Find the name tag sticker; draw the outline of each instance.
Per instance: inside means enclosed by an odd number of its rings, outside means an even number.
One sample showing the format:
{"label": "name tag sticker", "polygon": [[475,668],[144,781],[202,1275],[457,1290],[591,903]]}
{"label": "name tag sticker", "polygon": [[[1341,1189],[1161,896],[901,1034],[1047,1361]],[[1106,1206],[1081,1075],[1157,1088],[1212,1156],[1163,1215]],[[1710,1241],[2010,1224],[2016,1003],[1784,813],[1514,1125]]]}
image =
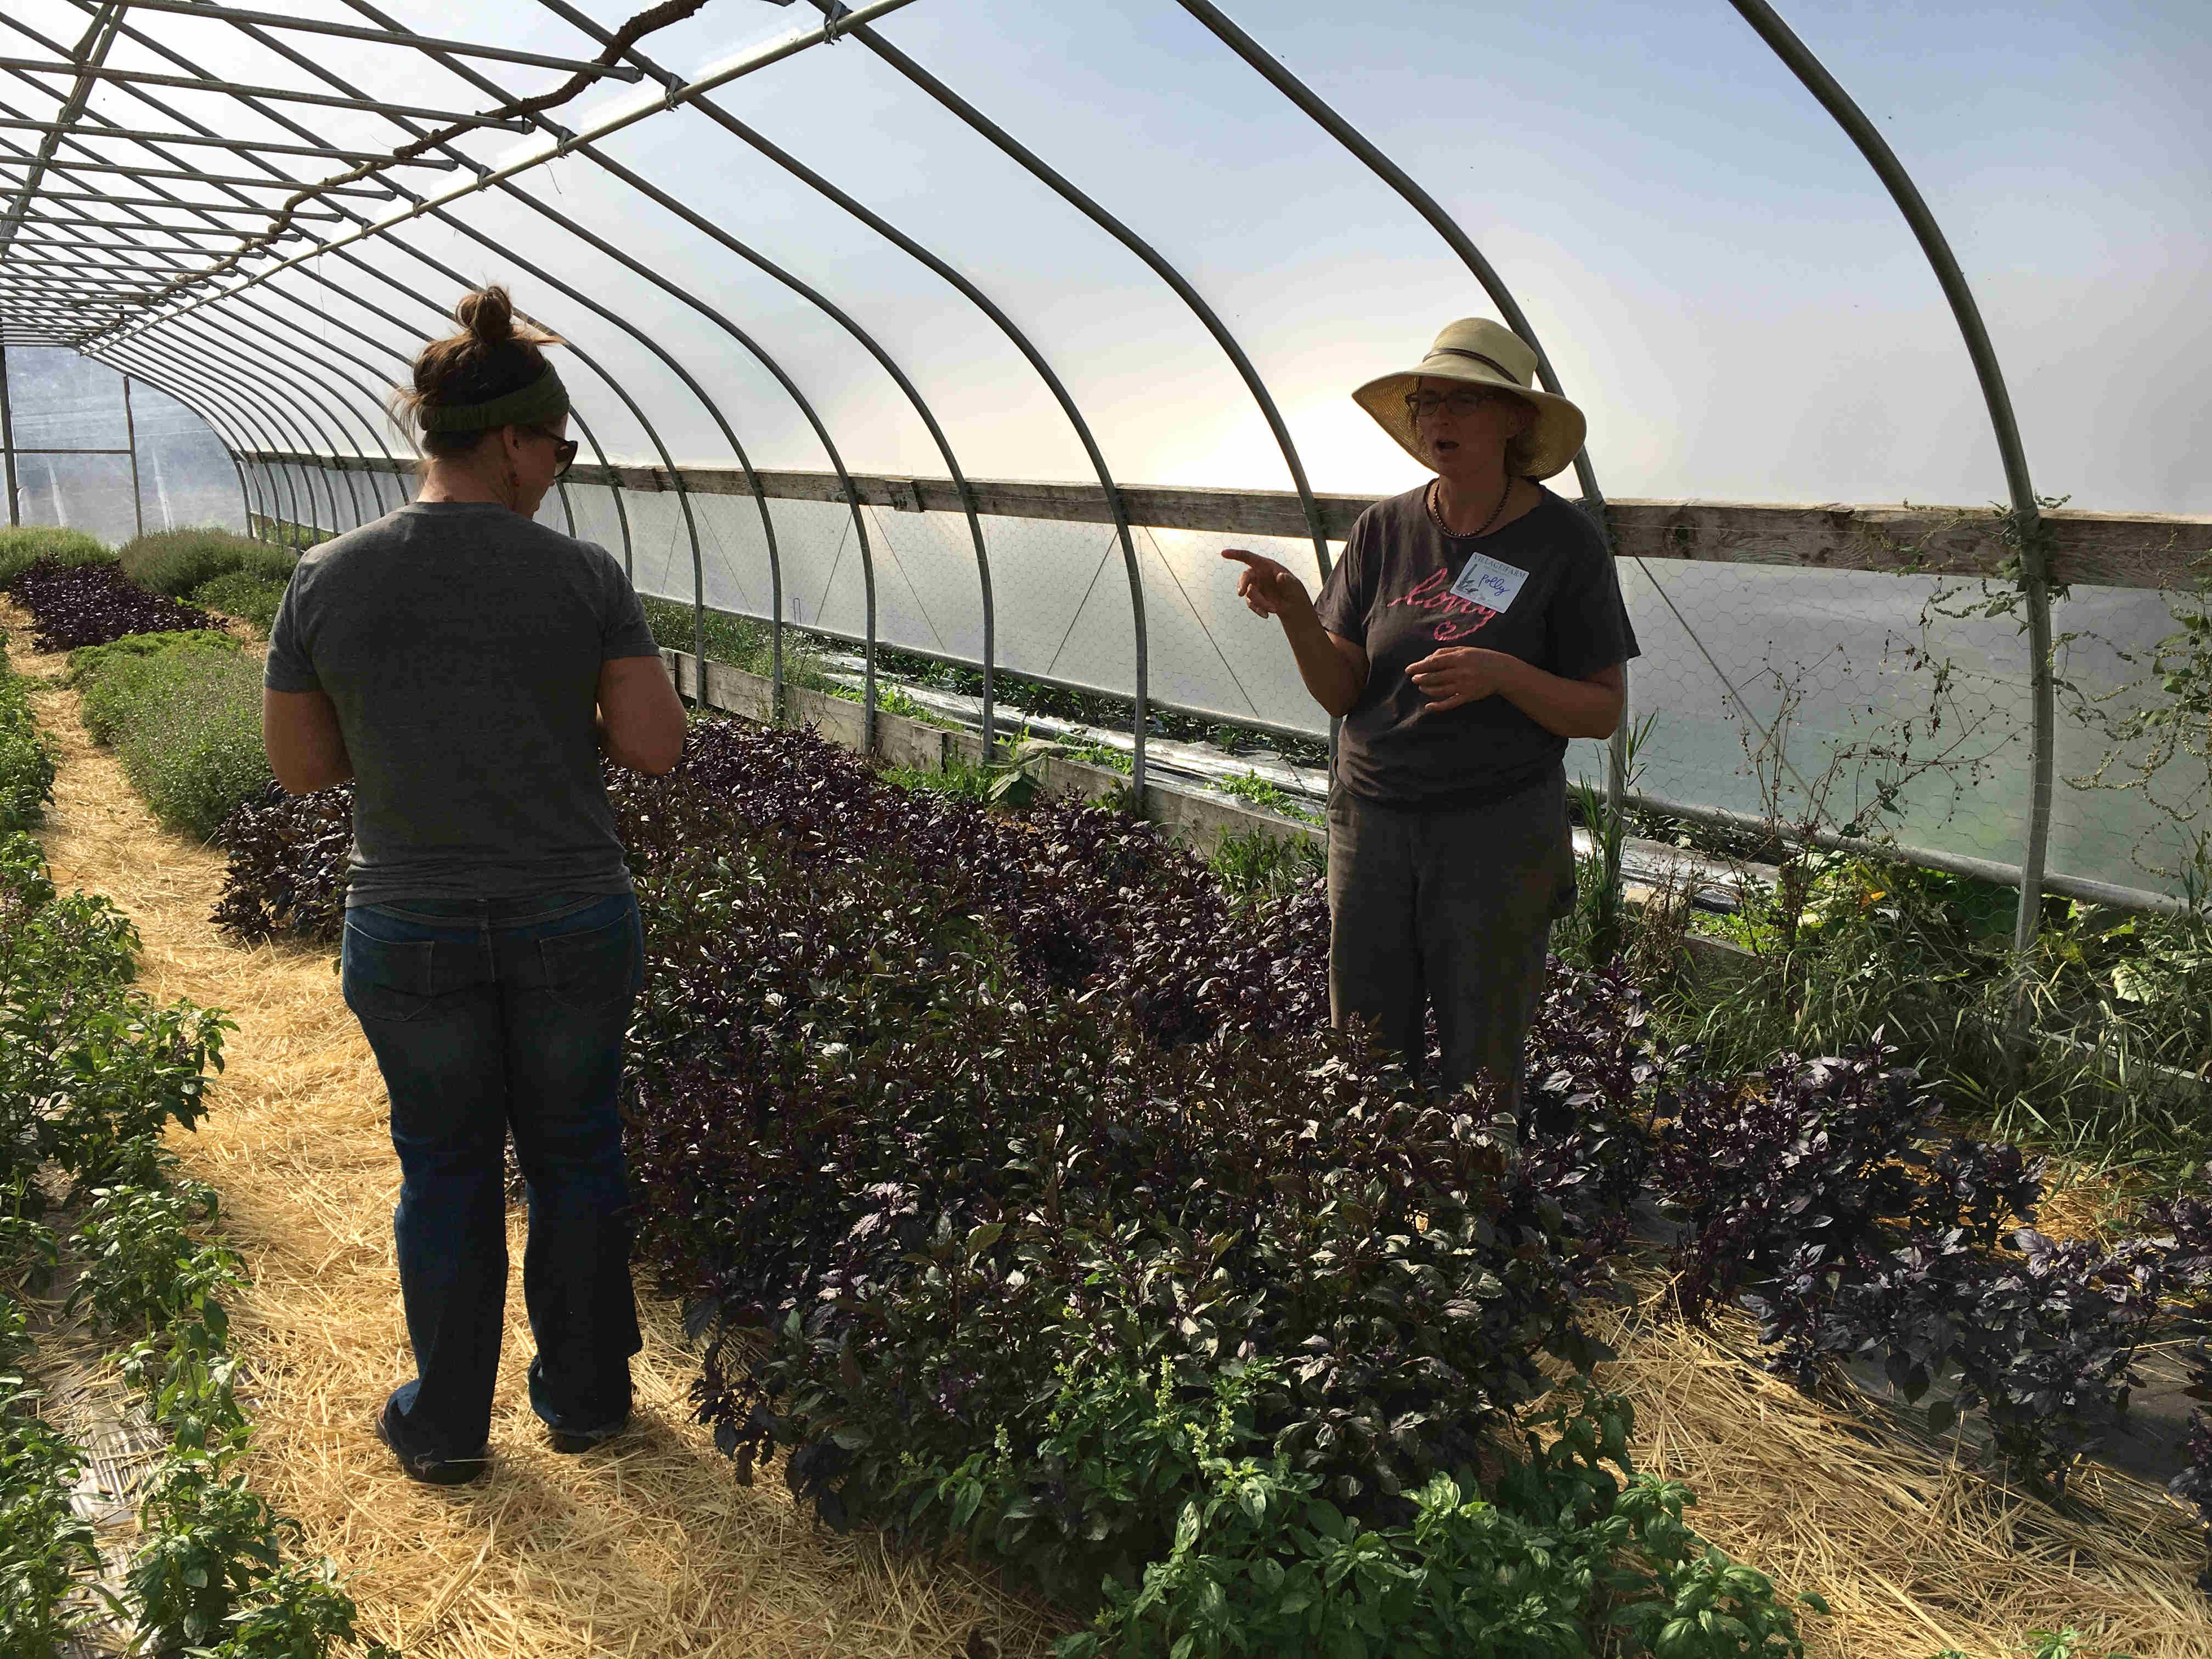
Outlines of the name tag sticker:
{"label": "name tag sticker", "polygon": [[1506,612],[1528,578],[1528,572],[1474,551],[1449,591],[1456,597],[1498,613]]}

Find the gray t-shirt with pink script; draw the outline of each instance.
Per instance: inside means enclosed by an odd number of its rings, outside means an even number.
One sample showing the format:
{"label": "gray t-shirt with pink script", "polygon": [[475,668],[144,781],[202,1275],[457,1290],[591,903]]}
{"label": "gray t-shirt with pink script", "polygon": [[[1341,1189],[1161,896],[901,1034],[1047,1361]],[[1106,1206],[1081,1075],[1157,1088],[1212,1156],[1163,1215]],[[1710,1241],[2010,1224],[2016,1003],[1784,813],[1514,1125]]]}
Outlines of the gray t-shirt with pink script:
{"label": "gray t-shirt with pink script", "polygon": [[491,503],[414,503],[307,551],[295,571],[273,625],[264,682],[274,691],[324,691],[332,701],[356,777],[349,906],[429,897],[522,897],[542,892],[625,892],[631,884],[603,780],[596,731],[598,680],[605,660],[659,654],[638,599],[622,568],[606,551]]}

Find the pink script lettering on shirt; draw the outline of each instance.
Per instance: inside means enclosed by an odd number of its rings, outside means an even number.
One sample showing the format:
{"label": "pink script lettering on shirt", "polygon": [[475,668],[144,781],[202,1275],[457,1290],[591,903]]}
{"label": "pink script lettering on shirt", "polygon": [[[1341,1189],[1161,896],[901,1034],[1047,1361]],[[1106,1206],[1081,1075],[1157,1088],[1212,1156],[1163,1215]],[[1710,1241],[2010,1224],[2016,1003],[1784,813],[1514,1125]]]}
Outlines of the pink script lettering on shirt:
{"label": "pink script lettering on shirt", "polygon": [[1432,638],[1440,642],[1447,642],[1474,634],[1500,613],[1449,592],[1449,573],[1441,568],[1389,604],[1392,605],[1403,605],[1441,613],[1432,627]]}

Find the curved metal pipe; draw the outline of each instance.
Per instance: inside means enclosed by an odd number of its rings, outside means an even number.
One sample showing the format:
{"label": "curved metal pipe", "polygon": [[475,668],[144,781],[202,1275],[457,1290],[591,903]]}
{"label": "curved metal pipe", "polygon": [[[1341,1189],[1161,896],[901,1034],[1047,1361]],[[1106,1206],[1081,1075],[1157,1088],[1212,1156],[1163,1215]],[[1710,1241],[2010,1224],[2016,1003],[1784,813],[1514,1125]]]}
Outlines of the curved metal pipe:
{"label": "curved metal pipe", "polygon": [[[866,648],[863,700],[866,745],[872,750],[875,738],[877,603],[872,553],[856,489],[816,411],[773,358],[714,309],[507,179],[498,181],[501,188],[596,249],[692,306],[746,348],[783,384],[813,426],[843,484],[860,555],[866,595]],[[630,335],[654,355],[690,388],[720,428],[757,490],[758,481],[732,428],[714,400],[685,367],[648,334],[575,289],[465,224],[443,209],[433,208],[429,216],[507,258]],[[707,658],[704,636],[703,558],[686,484],[665,446],[640,411],[637,416],[663,459],[683,506],[693,550],[695,651],[703,702]],[[772,623],[773,673],[779,705],[781,700],[781,588],[780,564],[770,528],[768,533],[775,615]],[[329,70],[293,52],[252,25],[240,24],[241,32],[281,53],[342,92],[358,92]],[[356,9],[398,33],[403,27],[356,2]],[[470,80],[499,97],[506,95],[495,84],[474,73],[463,71]],[[449,144],[445,152],[484,173],[488,170]],[[404,118],[388,117],[404,129],[420,136],[422,130]],[[757,495],[765,526],[769,521],[763,496]],[[386,239],[404,248],[409,246],[394,235]]]}
{"label": "curved metal pipe", "polygon": [[[327,444],[333,457],[339,450],[316,412],[319,393],[308,380],[258,360],[251,354],[225,354],[232,364],[232,374],[257,378],[259,385],[299,420],[299,428],[310,443],[302,453],[318,456]],[[338,491],[331,487],[328,469],[300,467],[305,473],[305,495],[311,507],[314,501],[315,476],[321,476],[323,496],[330,507],[330,530],[334,536],[345,527],[338,504]],[[361,517],[361,498],[348,486],[347,495],[354,505],[354,520]],[[321,524],[311,527],[321,534]]]}
{"label": "curved metal pipe", "polygon": [[[326,477],[322,482],[331,510],[333,532],[338,527],[339,514],[335,495]],[[313,523],[316,516],[313,503],[312,480],[303,481],[307,507],[307,517],[313,528],[319,530],[319,526]],[[251,365],[264,386],[274,375],[270,366],[253,361]],[[84,118],[104,126],[113,126],[114,123],[104,116],[88,111]],[[23,156],[30,152],[9,141],[0,141],[0,146]],[[66,176],[70,172],[68,162],[52,163],[52,169],[58,175]],[[285,481],[288,493],[293,495],[296,512],[299,493],[291,488],[291,480],[288,476]],[[127,210],[133,218],[143,218],[147,216],[142,210],[133,208]],[[14,106],[0,102],[0,113],[14,113]],[[84,240],[86,233],[72,231],[68,234],[80,240]],[[126,222],[117,228],[127,230],[132,228]],[[309,425],[316,424],[312,418],[302,415]],[[295,408],[295,414],[302,413]]]}
{"label": "curved metal pipe", "polygon": [[[344,416],[348,406],[326,383],[271,355],[268,360],[269,372],[303,383],[303,390],[331,420],[330,429],[318,429],[347,492],[354,527],[366,521],[353,470],[338,465],[337,440],[343,439],[367,471],[368,455],[347,428]],[[220,331],[228,338],[236,339],[240,331],[212,307],[194,319],[205,329]],[[330,366],[327,355],[304,361]],[[254,342],[238,338],[237,343],[250,353]],[[319,467],[328,491],[328,468]]]}
{"label": "curved metal pipe", "polygon": [[[1559,381],[1535,331],[1509,288],[1480,249],[1425,189],[1363,134],[1208,0],[1177,0],[1183,8],[1385,182],[1435,229],[1476,278],[1510,328],[1536,354],[1536,378],[1547,392],[1564,396]],[[1586,446],[1578,449],[1572,463],[1589,515],[1609,550],[1612,544],[1602,495]],[[1628,715],[1625,701],[1622,718],[1608,746],[1608,801],[1616,815],[1626,808]],[[1605,880],[1609,890],[1618,892],[1620,879],[1618,837],[1606,837]]]}
{"label": "curved metal pipe", "polygon": [[[227,428],[223,421],[174,387],[174,372],[166,367],[149,369],[141,362],[118,372],[132,372],[179,400],[206,422],[232,457],[234,470],[239,472],[241,492],[251,529],[251,515],[254,509],[254,491],[247,483],[248,471],[239,464],[240,447],[233,441],[234,434],[241,435],[246,423],[234,403],[228,410],[231,421],[239,424],[234,428]],[[266,516],[276,517],[273,495],[263,504],[272,509]],[[274,478],[258,481],[264,491],[272,487]]]}
{"label": "curved metal pipe", "polygon": [[2038,932],[2052,803],[2056,718],[2050,597],[2039,526],[2039,507],[2003,376],[1973,295],[1947,240],[1908,173],[1878,131],[1823,64],[1764,0],[1729,0],[1737,11],[1850,137],[1900,210],[1945,295],[1976,373],[2004,470],[2021,562],[2021,581],[2032,658],[2031,800],[2014,944],[2018,966],[2024,977]]}
{"label": "curved metal pipe", "polygon": [[200,419],[224,449],[239,483],[246,532],[251,535],[254,499],[247,483],[248,471],[241,459],[242,453],[210,412],[175,386],[166,374],[149,374],[139,369],[109,362],[104,355],[83,353],[117,372],[131,374],[158,389]]}
{"label": "curved metal pipe", "polygon": [[[695,659],[699,665],[704,698],[703,555],[688,486],[653,425],[625,389],[580,348],[569,342],[569,349],[595,372],[630,411],[659,456],[678,497],[690,547],[695,580]],[[642,331],[538,265],[472,229],[443,209],[431,209],[430,216],[507,258],[624,331],[669,364],[702,398],[719,422],[720,413],[672,356]],[[277,41],[252,23],[233,20],[240,31],[348,94],[359,94],[340,77]],[[389,232],[383,240],[433,269],[440,270],[466,286],[469,280]],[[309,131],[247,95],[235,94],[250,107],[302,136],[313,137]],[[872,570],[864,538],[862,544],[864,568],[869,576],[869,625],[872,640],[874,613]],[[872,744],[874,707],[872,647],[866,708],[869,739]],[[440,147],[465,165],[490,171],[449,144]],[[409,120],[387,114],[386,118],[410,131],[421,131]],[[204,73],[173,53],[164,53],[194,73]],[[627,515],[623,514],[627,568],[629,564]],[[393,185],[398,192],[418,204],[422,198]],[[151,105],[158,103],[141,93],[137,94]]]}
{"label": "curved metal pipe", "polygon": [[[874,709],[875,620],[872,555],[867,539],[856,486],[817,410],[776,360],[725,315],[645,264],[628,257],[583,227],[507,181],[501,186],[591,246],[689,305],[744,347],[781,383],[812,427],[840,480],[858,536],[868,596],[864,703],[869,723],[871,749]],[[773,709],[780,720],[785,704],[783,664],[784,593],[780,553],[763,487],[744,447],[721,410],[680,362],[655,348],[664,362],[690,386],[720,429],[753,492],[763,526],[771,580],[771,675]],[[706,659],[703,630],[703,582],[695,585],[695,629],[702,700]]]}
{"label": "curved metal pipe", "polygon": [[[932,74],[863,22],[849,31],[879,58],[957,116],[1135,254],[1178,295],[1229,357],[1257,404],[1278,443],[1304,509],[1322,578],[1326,580],[1331,568],[1326,535],[1302,464],[1285,423],[1255,367],[1219,317],[1179,270],[1134,232]],[[828,17],[836,16],[840,0],[809,0]]]}
{"label": "curved metal pipe", "polygon": [[[98,353],[85,353],[118,372],[129,373],[158,387],[199,417],[222,443],[239,477],[247,535],[252,536],[257,500],[263,509],[259,516],[273,520],[273,499],[267,495],[265,483],[251,463],[256,447],[238,422],[236,410],[212,399],[205,407],[198,399],[204,395],[195,380],[179,381],[175,371],[164,363],[149,368],[145,356],[103,343]],[[223,415],[216,413],[217,407],[225,407]]]}
{"label": "curved metal pipe", "polygon": [[[987,755],[994,744],[995,605],[988,550],[971,489],[947,436],[916,386],[875,337],[826,295],[591,143],[575,144],[575,151],[813,304],[863,346],[899,386],[937,446],[963,503],[977,567],[983,623],[981,732]],[[823,443],[851,497],[849,477],[811,404],[760,348],[723,318],[648,269],[643,273],[707,314],[767,366],[799,404]],[[562,0],[540,0],[573,25],[607,46],[617,38]],[[654,63],[633,45],[623,52],[629,61],[671,88],[682,85],[681,78]],[[781,701],[781,585],[770,537],[771,575],[776,584],[775,636],[779,705]],[[495,95],[506,95],[495,84],[455,63],[447,64]],[[740,465],[758,496],[759,483],[739,448]],[[558,137],[568,138],[566,130],[540,116],[538,124]],[[356,10],[373,15],[376,9],[362,0],[348,0]],[[764,526],[769,520],[764,496],[761,498]],[[501,187],[520,194],[511,180]]]}
{"label": "curved metal pipe", "polygon": [[[633,538],[619,476],[589,424],[573,407],[570,415],[608,479],[608,489],[617,517],[625,572],[634,577]],[[417,337],[419,331],[379,305],[308,266],[301,266],[299,272],[343,299],[393,325],[405,338]],[[411,301],[430,309],[442,320],[450,320],[450,311],[345,249],[336,256],[391,288]],[[384,352],[404,368],[413,361],[404,351],[333,315],[326,319],[334,326],[342,328],[374,349]],[[603,381],[608,379],[605,372],[580,353],[577,355]]]}
{"label": "curved metal pipe", "polygon": [[[579,418],[578,424],[607,474],[622,535],[624,568],[634,573],[634,555],[630,527],[618,477],[589,428]],[[117,31],[202,80],[218,79],[163,43],[118,19]],[[392,323],[406,337],[412,337],[417,331],[306,264],[292,266],[321,285]],[[350,249],[331,250],[350,264],[392,287],[412,301],[428,306],[443,318],[447,311],[355,255]],[[137,100],[195,131],[212,136],[214,130],[175,109],[139,87],[131,88]],[[312,137],[312,132],[251,97],[237,94],[240,102],[299,134]],[[239,157],[275,179],[290,178],[257,153],[243,152]],[[216,183],[214,187],[244,205],[265,208],[266,203],[258,204],[234,185]],[[333,196],[328,204],[357,226],[368,224],[368,219]],[[577,357],[620,396],[625,395],[587,354],[577,351]],[[349,325],[339,324],[364,342],[405,360],[404,355]],[[469,280],[424,258],[424,261],[466,288]],[[140,174],[131,174],[143,188],[157,189]],[[168,160],[157,143],[145,147]],[[160,188],[157,194],[173,198],[173,193]]]}
{"label": "curved metal pipe", "polygon": [[[309,434],[313,423],[297,401],[298,394],[284,386],[264,368],[224,353],[221,359],[231,379],[226,390],[259,410],[275,430],[295,453],[311,453],[315,447]],[[294,470],[302,473],[294,499],[305,502],[306,514],[301,522],[319,537],[322,528],[314,499],[313,478],[301,469],[283,469],[288,483]],[[171,338],[166,343],[182,360],[205,366],[210,374],[217,372],[208,360],[210,350],[204,343],[198,356],[185,339]],[[334,494],[329,495],[334,532],[337,516]]]}
{"label": "curved metal pipe", "polygon": [[[204,332],[220,332],[226,345],[234,343],[240,361],[260,373],[264,382],[276,379],[297,387],[306,402],[297,405],[319,441],[310,453],[319,456],[326,447],[334,466],[338,457],[337,439],[343,437],[365,466],[368,457],[347,430],[341,414],[343,404],[315,377],[265,352],[265,343],[237,337],[240,331],[210,313],[194,319]],[[340,481],[345,485],[354,525],[363,521],[360,496],[350,471],[339,467]],[[327,467],[319,465],[313,470],[320,474],[332,512],[334,532],[349,526],[339,524],[340,514]],[[327,428],[318,414],[331,418]]]}
{"label": "curved metal pipe", "polygon": [[222,445],[233,466],[240,488],[246,533],[251,536],[255,498],[248,483],[249,472],[241,458],[243,453],[208,409],[202,408],[191,397],[179,390],[167,374],[160,371],[151,374],[126,364],[110,363],[105,355],[84,353],[118,372],[131,374],[152,385],[198,417]]}
{"label": "curved metal pipe", "polygon": [[733,116],[708,97],[693,100],[692,106],[938,275],[987,316],[1029,363],[1058,403],[1086,453],[1110,510],[1131,586],[1135,662],[1133,787],[1141,796],[1146,777],[1148,693],[1148,641],[1142,581],[1125,504],[1095,436],[1070,392],[1042,352],[1000,305],[973,282],[936,253]]}
{"label": "curved metal pipe", "polygon": [[[363,376],[374,376],[374,366],[331,338],[313,337],[305,327],[258,299],[246,301],[246,308],[272,325],[313,342],[329,370],[343,380],[364,398],[367,407],[382,412],[384,399]],[[341,395],[335,399],[333,407],[348,414],[366,430],[396,475],[400,461],[386,438],[382,424],[349,404]],[[384,510],[381,485],[378,483],[383,470],[366,465],[367,485],[380,517]],[[291,297],[272,285],[270,293],[289,301]],[[349,441],[366,463],[368,458],[349,434]],[[349,362],[362,371],[359,377],[345,368]],[[403,487],[399,503],[404,505],[405,497]],[[219,314],[218,308],[210,308],[210,314]]]}
{"label": "curved metal pipe", "polygon": [[[199,389],[209,398],[227,401],[237,425],[265,454],[293,448],[301,440],[296,434],[287,441],[284,425],[255,387],[247,383],[218,383],[214,378],[216,371],[173,341],[143,336],[146,355],[168,365],[174,375]],[[279,489],[289,504],[290,522],[309,522],[314,514],[311,496],[305,514],[301,508],[301,495],[289,475],[264,459],[262,466],[269,482],[264,492],[270,506],[276,506]],[[271,517],[283,522],[285,515],[279,512]]]}

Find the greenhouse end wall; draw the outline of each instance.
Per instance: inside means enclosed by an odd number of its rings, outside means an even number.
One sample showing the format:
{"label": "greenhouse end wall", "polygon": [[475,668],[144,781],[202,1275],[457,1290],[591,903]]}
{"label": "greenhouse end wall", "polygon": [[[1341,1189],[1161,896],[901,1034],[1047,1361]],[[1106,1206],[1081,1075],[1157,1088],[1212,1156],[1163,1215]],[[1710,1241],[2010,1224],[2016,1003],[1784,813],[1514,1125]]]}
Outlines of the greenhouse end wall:
{"label": "greenhouse end wall", "polygon": [[199,417],[173,398],[134,377],[130,380],[126,409],[125,374],[70,351],[52,348],[0,346],[10,407],[17,493],[13,521],[79,528],[113,545],[141,533],[208,524],[241,532],[247,528],[237,470],[225,446]]}

